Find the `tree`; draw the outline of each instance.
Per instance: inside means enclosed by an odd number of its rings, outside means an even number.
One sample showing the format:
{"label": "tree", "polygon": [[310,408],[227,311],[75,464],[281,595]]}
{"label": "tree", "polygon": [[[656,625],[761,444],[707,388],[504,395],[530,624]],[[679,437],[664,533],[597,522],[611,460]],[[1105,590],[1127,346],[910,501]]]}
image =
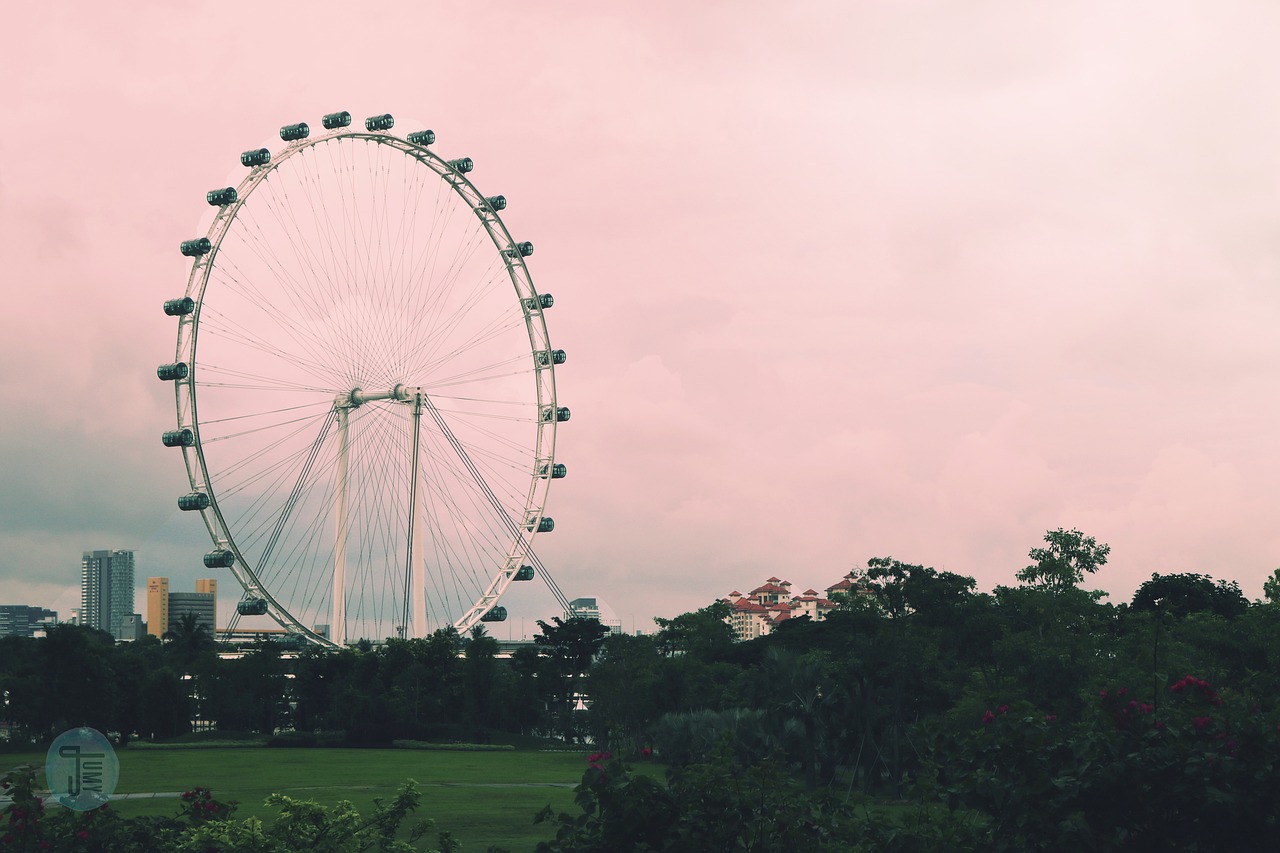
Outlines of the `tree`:
{"label": "tree", "polygon": [[1197,612],[1211,612],[1226,618],[1233,618],[1244,613],[1248,608],[1248,602],[1240,591],[1238,583],[1221,581],[1215,583],[1208,575],[1185,573],[1162,575],[1153,573],[1151,579],[1143,583],[1135,593],[1131,606],[1135,611],[1161,611],[1179,616]]}
{"label": "tree", "polygon": [[1078,530],[1073,529],[1069,531],[1061,529],[1046,532],[1044,539],[1048,547],[1030,549],[1029,556],[1035,562],[1017,573],[1017,579],[1025,584],[1049,590],[1056,593],[1076,586],[1083,580],[1085,573],[1092,574],[1106,564],[1111,549],[1107,543],[1098,544],[1094,537],[1086,536]]}
{"label": "tree", "polygon": [[647,728],[658,716],[657,686],[659,682],[659,668],[663,661],[657,651],[653,636],[614,634],[604,640],[599,660],[591,668],[589,691],[591,695],[590,722],[595,744],[614,750],[636,751],[640,746]]}
{"label": "tree", "polygon": [[1276,604],[1280,604],[1280,568],[1274,570],[1270,578],[1264,584],[1264,596],[1269,603]]}
{"label": "tree", "polygon": [[550,663],[547,672],[558,684],[558,712],[562,736],[571,741],[575,735],[574,711],[580,694],[579,682],[590,666],[609,630],[596,619],[583,617],[573,617],[567,620],[553,617],[554,625],[538,620],[541,633],[534,637],[535,644]]}
{"label": "tree", "polygon": [[726,653],[734,644],[733,628],[726,622],[732,610],[726,601],[717,601],[694,612],[682,614],[672,619],[654,618],[660,629],[656,636],[657,647],[662,656],[692,655],[705,660],[712,660]]}

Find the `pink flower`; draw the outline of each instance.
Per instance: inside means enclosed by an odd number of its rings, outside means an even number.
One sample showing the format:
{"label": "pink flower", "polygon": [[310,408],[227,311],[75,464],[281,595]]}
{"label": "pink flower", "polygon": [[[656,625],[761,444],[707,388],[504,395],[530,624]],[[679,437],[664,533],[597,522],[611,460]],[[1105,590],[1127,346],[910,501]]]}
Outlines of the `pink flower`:
{"label": "pink flower", "polygon": [[990,724],[994,722],[995,716],[991,710],[987,710],[984,714],[981,720],[983,724]]}
{"label": "pink flower", "polygon": [[1154,727],[1158,730],[1163,730],[1167,727],[1163,720],[1155,720]]}
{"label": "pink flower", "polygon": [[650,758],[652,755],[652,749],[646,746],[641,750],[641,754],[642,758]]}
{"label": "pink flower", "polygon": [[83,840],[88,838],[88,832],[85,830],[81,830],[76,833],[76,838]]}
{"label": "pink flower", "polygon": [[1051,714],[1047,714],[1044,718],[1046,722],[1051,723],[1056,722],[1058,716]]}
{"label": "pink flower", "polygon": [[1128,694],[1128,688],[1120,688],[1117,692],[1117,697],[1122,697]]}
{"label": "pink flower", "polygon": [[998,712],[1003,715],[1007,713],[1009,709],[1009,705],[1005,704],[998,707]]}
{"label": "pink flower", "polygon": [[1193,726],[1197,731],[1202,730],[1208,726],[1211,722],[1211,718],[1207,716],[1199,716],[1193,718],[1192,721]]}
{"label": "pink flower", "polygon": [[1109,697],[1108,691],[1104,690],[1100,690],[1098,695],[1101,698],[1105,699]]}

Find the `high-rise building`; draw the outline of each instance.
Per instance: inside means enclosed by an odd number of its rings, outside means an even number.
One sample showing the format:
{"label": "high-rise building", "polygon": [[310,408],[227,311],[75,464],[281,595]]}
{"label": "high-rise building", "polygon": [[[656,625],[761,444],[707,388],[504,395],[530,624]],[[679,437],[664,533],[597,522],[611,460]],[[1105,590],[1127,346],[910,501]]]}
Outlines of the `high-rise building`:
{"label": "high-rise building", "polygon": [[80,614],[81,624],[106,631],[119,640],[127,635],[126,624],[134,609],[134,578],[135,556],[132,550],[85,551],[82,560],[82,592]]}
{"label": "high-rise building", "polygon": [[164,577],[150,577],[147,582],[147,599],[146,622],[148,629],[148,633],[158,638],[163,638],[164,633],[168,630],[169,620],[169,579]]}
{"label": "high-rise building", "polygon": [[0,636],[17,636],[32,637],[57,621],[57,613],[40,607],[23,605],[0,605]]}
{"label": "high-rise building", "polygon": [[216,601],[217,579],[197,579],[195,592],[170,592],[169,579],[164,577],[148,577],[147,594],[147,632],[160,638],[180,624],[183,616],[188,613],[196,615],[197,624],[204,626],[212,637],[216,631]]}

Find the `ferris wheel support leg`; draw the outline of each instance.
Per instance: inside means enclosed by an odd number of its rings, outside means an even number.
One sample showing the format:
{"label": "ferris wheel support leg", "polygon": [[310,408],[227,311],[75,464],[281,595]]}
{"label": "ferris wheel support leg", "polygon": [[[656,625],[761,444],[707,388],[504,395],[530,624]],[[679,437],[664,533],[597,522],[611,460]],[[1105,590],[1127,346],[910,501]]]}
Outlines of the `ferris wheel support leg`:
{"label": "ferris wheel support leg", "polygon": [[425,590],[425,562],[424,527],[418,494],[421,475],[420,456],[420,426],[424,395],[418,390],[414,399],[409,507],[408,570],[405,616],[407,622],[411,612],[414,637],[425,637],[427,633]]}
{"label": "ferris wheel support leg", "polygon": [[339,405],[336,409],[337,424],[339,428],[339,441],[336,506],[336,534],[330,639],[340,647],[347,642],[346,632],[345,597],[346,555],[349,524],[348,509],[349,407]]}

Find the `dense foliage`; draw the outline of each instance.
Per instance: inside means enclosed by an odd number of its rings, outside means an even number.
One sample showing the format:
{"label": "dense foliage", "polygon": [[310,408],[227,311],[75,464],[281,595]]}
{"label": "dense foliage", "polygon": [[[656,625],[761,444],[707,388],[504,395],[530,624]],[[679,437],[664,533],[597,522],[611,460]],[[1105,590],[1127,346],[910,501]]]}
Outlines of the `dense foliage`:
{"label": "dense foliage", "polygon": [[[61,808],[47,809],[36,788],[34,768],[19,767],[0,776],[0,791],[10,801],[0,813],[0,851],[19,853],[46,851],[53,853],[361,853],[375,849],[387,853],[430,853],[425,839],[434,823],[423,819],[402,831],[401,826],[417,810],[422,797],[415,783],[407,781],[390,802],[375,801],[372,814],[364,817],[346,800],[332,807],[273,793],[265,802],[277,813],[272,821],[234,818],[235,805],[219,802],[208,789],[196,788],[182,793],[174,816],[123,818],[107,804],[85,813]],[[458,847],[448,832],[441,832],[430,849],[448,853]]]}
{"label": "dense foliage", "polygon": [[[1236,585],[1197,574],[1156,575],[1118,605],[1081,585],[1106,565],[1110,548],[1076,530],[1050,531],[1011,585],[978,592],[974,579],[887,557],[871,558],[840,608],[821,621],[793,618],[758,640],[734,643],[723,602],[664,621],[655,635],[609,635],[588,619],[543,622],[537,643],[505,659],[482,630],[464,638],[450,632],[334,653],[309,652],[288,661],[266,643],[237,660],[219,660],[204,637],[183,636],[118,646],[93,631],[58,627],[44,640],[0,640],[0,713],[38,740],[76,724],[157,738],[183,732],[193,718],[215,721],[223,730],[327,732],[348,743],[387,743],[392,739],[481,741],[500,730],[592,741],[598,750],[578,790],[580,814],[555,816],[557,839],[547,850],[708,849],[768,850],[780,843],[823,849],[1167,850],[1268,849],[1280,812],[1280,572],[1267,584],[1267,601],[1249,603]],[[630,759],[649,754],[671,769],[666,780],[633,771],[605,751]],[[867,810],[868,803],[895,804],[889,815]]]}

